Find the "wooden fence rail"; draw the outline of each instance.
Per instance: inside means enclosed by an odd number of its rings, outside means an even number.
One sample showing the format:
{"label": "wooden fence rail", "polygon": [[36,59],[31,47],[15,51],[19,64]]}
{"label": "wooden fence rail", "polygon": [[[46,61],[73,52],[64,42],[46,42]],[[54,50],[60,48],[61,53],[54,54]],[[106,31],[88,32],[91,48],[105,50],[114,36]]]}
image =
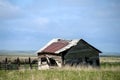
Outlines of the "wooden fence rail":
{"label": "wooden fence rail", "polygon": [[37,62],[36,58],[35,60],[31,60],[31,58],[30,57],[26,59],[23,61],[22,62],[18,56],[15,60],[10,61],[6,56],[5,61],[4,59],[1,63],[0,61],[0,70],[12,70],[25,69],[37,69]]}

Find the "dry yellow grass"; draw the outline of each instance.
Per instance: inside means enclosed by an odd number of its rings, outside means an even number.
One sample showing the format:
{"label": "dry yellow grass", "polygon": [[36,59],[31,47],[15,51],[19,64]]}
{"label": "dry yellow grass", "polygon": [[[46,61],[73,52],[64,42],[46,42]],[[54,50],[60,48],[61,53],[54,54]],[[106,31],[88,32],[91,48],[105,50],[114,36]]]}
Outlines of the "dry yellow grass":
{"label": "dry yellow grass", "polygon": [[100,62],[120,62],[120,57],[100,57]]}

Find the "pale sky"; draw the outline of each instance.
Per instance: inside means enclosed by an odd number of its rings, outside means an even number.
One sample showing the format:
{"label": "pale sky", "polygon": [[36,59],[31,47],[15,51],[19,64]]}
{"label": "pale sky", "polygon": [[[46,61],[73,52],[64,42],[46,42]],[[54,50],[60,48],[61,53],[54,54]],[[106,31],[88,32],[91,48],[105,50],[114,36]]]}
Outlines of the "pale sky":
{"label": "pale sky", "polygon": [[120,0],[0,0],[0,50],[37,50],[42,47],[49,41],[54,38],[73,39],[83,39],[89,43],[103,52],[115,52],[120,53],[120,4]]}

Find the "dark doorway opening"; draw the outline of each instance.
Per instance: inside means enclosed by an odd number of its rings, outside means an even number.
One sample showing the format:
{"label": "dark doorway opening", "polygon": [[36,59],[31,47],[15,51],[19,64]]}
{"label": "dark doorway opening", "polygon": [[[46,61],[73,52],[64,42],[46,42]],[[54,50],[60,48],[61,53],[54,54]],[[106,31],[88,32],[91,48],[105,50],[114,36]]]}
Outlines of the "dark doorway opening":
{"label": "dark doorway opening", "polygon": [[48,64],[48,62],[46,58],[47,57],[42,57],[41,60],[41,64]]}
{"label": "dark doorway opening", "polygon": [[49,58],[50,62],[50,66],[57,66],[57,64],[55,60],[51,58]]}

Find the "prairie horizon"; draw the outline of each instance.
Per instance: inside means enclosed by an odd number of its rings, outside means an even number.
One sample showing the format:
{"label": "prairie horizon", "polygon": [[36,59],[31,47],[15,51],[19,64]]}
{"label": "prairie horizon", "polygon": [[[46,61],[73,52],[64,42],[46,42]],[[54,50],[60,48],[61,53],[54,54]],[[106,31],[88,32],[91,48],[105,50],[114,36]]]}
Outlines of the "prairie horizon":
{"label": "prairie horizon", "polygon": [[[5,56],[10,55],[22,55],[20,56],[25,55],[27,55],[25,56],[30,55],[36,56],[38,55],[34,53],[38,50],[0,50],[0,55],[7,55]],[[104,52],[99,54],[101,55],[99,56],[120,56],[120,53],[116,52]]]}

